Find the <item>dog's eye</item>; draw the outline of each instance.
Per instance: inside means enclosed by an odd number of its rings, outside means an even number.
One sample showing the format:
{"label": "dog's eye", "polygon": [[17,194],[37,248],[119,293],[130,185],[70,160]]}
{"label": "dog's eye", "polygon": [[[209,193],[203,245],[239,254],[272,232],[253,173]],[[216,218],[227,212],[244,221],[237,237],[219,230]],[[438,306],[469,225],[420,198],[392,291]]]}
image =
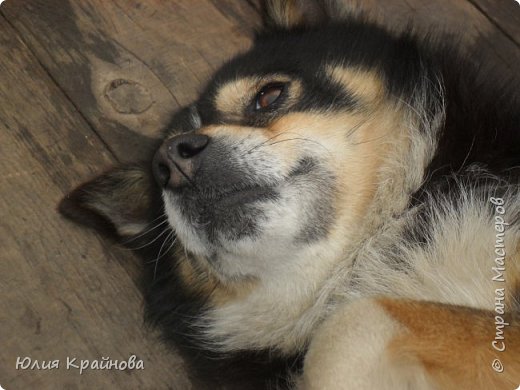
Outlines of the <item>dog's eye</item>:
{"label": "dog's eye", "polygon": [[257,110],[266,109],[278,100],[282,93],[284,89],[284,84],[280,83],[271,83],[263,87],[257,95],[255,101],[255,109]]}

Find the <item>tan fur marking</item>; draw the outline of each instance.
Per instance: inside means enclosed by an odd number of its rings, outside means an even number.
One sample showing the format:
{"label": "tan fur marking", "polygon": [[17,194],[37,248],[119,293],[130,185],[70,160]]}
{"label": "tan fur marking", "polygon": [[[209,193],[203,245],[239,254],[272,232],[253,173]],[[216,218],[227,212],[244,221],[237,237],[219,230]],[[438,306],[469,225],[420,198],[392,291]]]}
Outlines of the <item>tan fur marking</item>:
{"label": "tan fur marking", "polygon": [[207,135],[211,137],[232,136],[236,137],[239,139],[244,136],[246,132],[250,130],[250,128],[243,126],[233,125],[217,126],[213,125],[211,126],[207,126],[200,129],[197,133],[203,134]]}
{"label": "tan fur marking", "polygon": [[353,68],[349,68],[341,66],[327,66],[326,71],[327,75],[342,86],[349,92],[359,97],[365,102],[376,103],[382,98],[383,98],[385,89],[382,80],[375,73]]}
{"label": "tan fur marking", "polygon": [[[491,344],[494,339],[495,329],[494,314],[486,311],[433,303],[386,299],[380,299],[379,303],[392,318],[406,327],[408,333],[396,337],[389,347],[392,354],[396,356],[416,356],[443,390],[458,389],[486,390],[493,389],[515,389],[520,383],[520,318],[507,318],[512,325],[504,329],[507,347],[504,352],[496,352]],[[505,368],[504,373],[497,373],[490,367],[495,358],[500,358]]]}
{"label": "tan fur marking", "polygon": [[219,90],[215,98],[216,109],[221,112],[229,115],[233,114],[236,115],[240,110],[240,108],[247,104],[252,97],[252,90],[257,90],[259,81],[258,78],[249,77],[249,78],[236,79],[223,85]]}

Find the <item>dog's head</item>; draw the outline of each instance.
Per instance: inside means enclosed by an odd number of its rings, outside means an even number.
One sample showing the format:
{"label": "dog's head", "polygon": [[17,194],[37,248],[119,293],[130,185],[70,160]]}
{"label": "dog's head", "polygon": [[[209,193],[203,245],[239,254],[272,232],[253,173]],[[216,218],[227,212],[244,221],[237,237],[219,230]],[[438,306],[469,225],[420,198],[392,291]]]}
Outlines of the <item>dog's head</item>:
{"label": "dog's head", "polygon": [[414,171],[420,172],[427,160],[427,142],[416,145],[426,115],[432,111],[421,86],[430,81],[422,69],[417,47],[406,38],[392,37],[375,26],[364,23],[323,23],[323,10],[301,8],[306,2],[270,2],[267,8],[269,28],[257,37],[251,49],[225,64],[212,78],[198,100],[175,115],[150,165],[156,184],[152,184],[148,170],[135,168],[114,171],[80,189],[73,198],[114,224],[119,234],[137,234],[148,225],[146,209],[153,209],[154,197],[148,196],[158,188],[168,220],[184,248],[221,280],[248,278],[261,279],[288,269],[297,269],[308,259],[318,262],[331,261],[344,253],[368,223],[368,209],[374,214],[383,201],[392,203],[393,189],[412,191],[418,180]]}

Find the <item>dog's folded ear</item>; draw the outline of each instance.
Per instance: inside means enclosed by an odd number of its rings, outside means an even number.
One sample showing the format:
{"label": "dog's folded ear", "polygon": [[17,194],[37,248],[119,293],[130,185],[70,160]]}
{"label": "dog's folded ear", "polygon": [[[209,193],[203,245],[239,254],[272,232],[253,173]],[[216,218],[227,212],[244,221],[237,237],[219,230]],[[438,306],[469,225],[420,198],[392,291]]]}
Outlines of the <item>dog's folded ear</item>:
{"label": "dog's folded ear", "polygon": [[298,27],[310,26],[318,24],[328,19],[328,7],[330,0],[266,0],[262,2],[263,8],[264,26],[268,29],[290,29]]}
{"label": "dog's folded ear", "polygon": [[98,177],[81,185],[63,198],[58,207],[59,211],[65,216],[83,225],[91,227],[118,238],[140,234],[161,212],[162,203],[160,197],[160,192],[153,180],[150,170],[143,165],[130,165],[112,169]]}

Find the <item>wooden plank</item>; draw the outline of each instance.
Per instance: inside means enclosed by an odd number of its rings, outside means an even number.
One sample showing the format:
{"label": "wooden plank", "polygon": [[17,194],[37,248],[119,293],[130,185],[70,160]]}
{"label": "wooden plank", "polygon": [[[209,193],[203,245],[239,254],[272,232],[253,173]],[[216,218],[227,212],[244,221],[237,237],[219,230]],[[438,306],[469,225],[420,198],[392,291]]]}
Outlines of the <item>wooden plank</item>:
{"label": "wooden plank", "polygon": [[342,1],[347,10],[354,8],[362,10],[372,18],[385,25],[400,31],[411,26],[418,32],[423,35],[431,31],[437,34],[442,32],[459,36],[464,44],[471,45],[480,34],[489,30],[489,24],[479,24],[483,19],[479,12],[465,0],[454,1],[450,0],[358,0],[348,1]]}
{"label": "wooden plank", "polygon": [[[166,352],[154,335],[142,328],[142,298],[135,285],[137,261],[129,252],[105,247],[105,243],[94,234],[65,221],[55,211],[56,203],[73,184],[112,164],[114,159],[11,28],[0,15],[0,297],[0,385],[7,389],[79,389],[130,388],[149,389],[164,388],[189,389],[190,385],[183,370],[182,361],[174,354]],[[103,370],[97,371],[88,370],[81,375],[77,369],[66,370],[66,357],[92,360],[107,357],[120,360],[129,358],[133,353],[144,361],[144,370],[134,371]],[[17,357],[28,357],[42,361],[60,359],[59,370],[16,370]]]}
{"label": "wooden plank", "polygon": [[[466,50],[467,54],[486,71],[514,80],[518,80],[518,65],[520,61],[520,48],[496,26],[509,26],[516,23],[516,29],[514,34],[518,37],[518,29],[517,16],[511,16],[506,12],[492,12],[491,7],[496,5],[497,0],[345,0],[341,0],[346,12],[353,10],[361,10],[373,20],[396,31],[401,31],[411,26],[418,34],[423,36],[430,33],[437,34],[453,43],[459,43]],[[496,19],[496,23],[491,22],[489,17],[471,3],[480,3],[484,10],[490,12],[491,17]],[[500,0],[501,5],[508,0]],[[490,6],[484,9],[485,3]]]}
{"label": "wooden plank", "polygon": [[59,0],[26,0],[6,2],[2,7],[2,12],[19,32],[52,77],[60,86],[82,114],[121,160],[136,160],[152,144],[151,140],[168,121],[171,114],[175,109],[192,101],[213,70],[238,50],[249,45],[249,36],[259,19],[257,11],[246,2],[225,0],[218,1],[202,0],[149,1],[131,0],[123,1],[85,0],[78,2]]}
{"label": "wooden plank", "polygon": [[485,15],[489,18],[491,22],[495,24],[496,28],[502,31],[520,47],[520,3],[514,0],[467,0],[470,2]]}

